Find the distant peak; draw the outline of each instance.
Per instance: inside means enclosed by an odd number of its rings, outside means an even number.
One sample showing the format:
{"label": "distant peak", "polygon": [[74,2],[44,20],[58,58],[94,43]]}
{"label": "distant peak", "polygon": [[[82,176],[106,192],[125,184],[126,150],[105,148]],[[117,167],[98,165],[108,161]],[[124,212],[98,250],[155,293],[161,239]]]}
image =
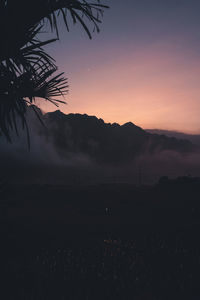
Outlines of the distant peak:
{"label": "distant peak", "polygon": [[127,122],[122,125],[123,126],[129,127],[130,125],[130,127],[137,126],[133,123],[131,122]]}
{"label": "distant peak", "polygon": [[144,130],[140,127],[131,122],[126,122],[128,123],[125,123],[121,126],[125,128],[129,128],[134,129],[132,128],[137,129],[142,131]]}
{"label": "distant peak", "polygon": [[66,115],[64,113],[59,110],[55,110],[57,111],[50,112],[49,114],[53,114],[62,115]]}

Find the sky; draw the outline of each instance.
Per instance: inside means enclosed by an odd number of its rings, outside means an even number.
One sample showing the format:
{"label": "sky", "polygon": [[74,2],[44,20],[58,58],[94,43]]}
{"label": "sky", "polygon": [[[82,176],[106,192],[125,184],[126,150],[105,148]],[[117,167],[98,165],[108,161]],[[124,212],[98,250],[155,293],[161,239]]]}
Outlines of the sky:
{"label": "sky", "polygon": [[[92,34],[94,38],[90,41],[80,25],[70,26],[70,33],[66,31],[64,24],[60,21],[60,41],[47,47],[48,52],[55,58],[60,72],[65,72],[69,82],[69,93],[65,99],[68,105],[61,105],[59,109],[65,113],[86,113],[103,119],[107,122],[123,124],[130,121],[143,128],[155,128],[180,131],[195,134],[200,133],[200,20],[199,16],[200,6],[200,1],[194,0],[106,0],[102,2],[109,5],[110,9],[105,12],[102,24],[100,26],[101,32]],[[39,106],[45,111],[51,111],[57,109],[53,106],[44,102]]]}

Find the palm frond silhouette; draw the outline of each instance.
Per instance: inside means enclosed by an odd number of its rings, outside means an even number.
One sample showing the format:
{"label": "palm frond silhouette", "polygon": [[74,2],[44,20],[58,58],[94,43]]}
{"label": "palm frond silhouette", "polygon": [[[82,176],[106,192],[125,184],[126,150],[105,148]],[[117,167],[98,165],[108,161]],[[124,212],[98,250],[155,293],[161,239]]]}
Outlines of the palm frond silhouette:
{"label": "palm frond silhouette", "polygon": [[[96,0],[96,3],[90,3],[84,0],[36,0],[32,1],[22,0],[0,0],[0,35],[1,39],[0,56],[0,134],[2,134],[11,142],[11,130],[17,131],[19,120],[22,124],[22,127],[28,129],[25,117],[28,105],[33,104],[36,98],[42,98],[56,105],[66,102],[60,100],[60,96],[65,96],[68,89],[67,79],[62,74],[55,74],[57,67],[53,58],[44,50],[44,46],[53,42],[59,39],[58,16],[63,18],[67,30],[69,30],[69,22],[70,18],[75,25],[78,21],[91,39],[92,35],[88,25],[88,21],[93,24],[93,30],[99,31],[99,23],[101,22],[103,11],[107,6],[100,4],[100,1]],[[51,31],[56,33],[56,38],[42,41],[37,37],[46,23],[50,25]]]}

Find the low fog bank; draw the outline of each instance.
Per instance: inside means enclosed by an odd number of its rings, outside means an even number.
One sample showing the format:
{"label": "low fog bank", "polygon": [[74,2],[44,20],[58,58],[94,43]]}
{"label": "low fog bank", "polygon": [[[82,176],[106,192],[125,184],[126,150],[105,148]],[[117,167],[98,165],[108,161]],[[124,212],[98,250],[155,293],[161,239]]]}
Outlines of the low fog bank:
{"label": "low fog bank", "polygon": [[[109,161],[100,161],[96,159],[90,153],[82,152],[78,149],[71,151],[62,147],[55,143],[55,137],[51,133],[56,125],[53,121],[50,125],[46,121],[46,128],[42,126],[33,112],[29,110],[28,115],[28,121],[31,140],[31,146],[28,150],[27,136],[25,130],[19,129],[19,138],[13,132],[13,141],[11,145],[4,137],[0,137],[0,155],[1,173],[0,177],[11,183],[55,184],[68,185],[107,183],[127,183],[139,185],[142,184],[152,184],[158,181],[161,176],[168,176],[172,178],[185,175],[200,176],[200,154],[196,151],[186,152],[182,153],[172,150],[164,150],[158,146],[153,152],[145,149],[140,153],[136,153],[126,161],[115,162],[109,163]],[[109,150],[113,156],[117,157],[115,152],[115,148]],[[68,144],[72,143],[72,137],[69,136]],[[62,130],[70,130],[65,125]]]}

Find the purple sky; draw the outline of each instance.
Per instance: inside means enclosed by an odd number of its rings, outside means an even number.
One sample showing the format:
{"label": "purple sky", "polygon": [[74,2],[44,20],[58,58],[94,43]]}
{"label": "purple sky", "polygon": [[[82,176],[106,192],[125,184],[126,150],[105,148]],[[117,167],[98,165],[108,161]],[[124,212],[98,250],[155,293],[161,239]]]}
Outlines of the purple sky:
{"label": "purple sky", "polygon": [[[65,113],[74,112],[85,113],[103,118],[107,122],[117,122],[121,124],[125,122],[130,121],[144,128],[157,128],[175,130],[194,133],[200,133],[200,20],[199,16],[200,2],[195,0],[134,0],[105,0],[104,3],[110,5],[110,10],[105,12],[100,34],[95,33],[91,41],[79,25],[73,26],[68,34],[61,21],[60,25],[61,41],[49,46],[48,51],[56,60],[60,71],[64,71],[69,79],[70,90],[66,100],[69,105],[59,107]],[[45,111],[55,110],[53,106],[45,104],[41,106]]]}

